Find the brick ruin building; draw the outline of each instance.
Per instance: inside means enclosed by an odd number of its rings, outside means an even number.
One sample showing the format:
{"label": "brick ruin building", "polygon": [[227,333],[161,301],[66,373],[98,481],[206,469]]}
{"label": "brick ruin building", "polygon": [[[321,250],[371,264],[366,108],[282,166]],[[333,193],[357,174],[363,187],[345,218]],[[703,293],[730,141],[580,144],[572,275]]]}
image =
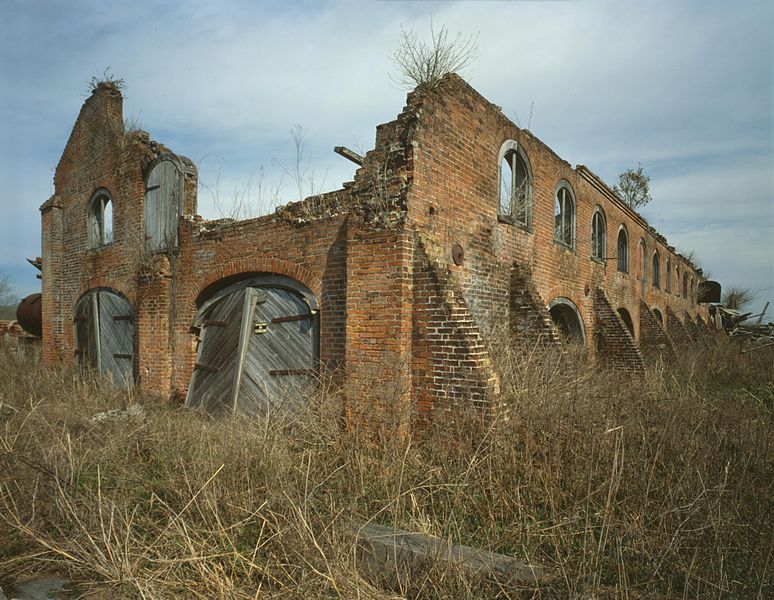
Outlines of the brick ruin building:
{"label": "brick ruin building", "polygon": [[55,194],[42,205],[43,357],[46,364],[76,361],[90,365],[151,394],[184,399],[188,406],[213,410],[260,410],[272,404],[283,390],[295,391],[329,372],[346,385],[348,398],[369,398],[395,408],[410,402],[425,414],[437,403],[493,401],[500,387],[491,341],[504,334],[514,341],[561,343],[562,338],[584,342],[593,361],[628,371],[641,372],[651,356],[672,354],[678,344],[699,343],[709,324],[706,308],[696,300],[702,274],[584,165],[573,168],[528,131],[517,127],[457,75],[447,75],[435,89],[416,89],[395,121],[378,126],[375,147],[364,156],[353,180],[335,191],[281,207],[272,214],[247,220],[204,220],[197,215],[197,167],[139,131],[125,132],[120,91],[102,83],[84,103],[55,173]]}

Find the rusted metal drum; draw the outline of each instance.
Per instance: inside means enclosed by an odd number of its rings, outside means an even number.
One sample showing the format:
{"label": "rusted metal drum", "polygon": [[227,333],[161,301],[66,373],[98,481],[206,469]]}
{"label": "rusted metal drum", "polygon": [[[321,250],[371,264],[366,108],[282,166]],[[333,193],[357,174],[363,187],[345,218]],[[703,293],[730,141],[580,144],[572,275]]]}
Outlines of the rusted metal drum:
{"label": "rusted metal drum", "polygon": [[16,316],[18,322],[25,331],[37,337],[41,337],[42,333],[42,310],[41,293],[35,293],[24,298],[18,306]]}

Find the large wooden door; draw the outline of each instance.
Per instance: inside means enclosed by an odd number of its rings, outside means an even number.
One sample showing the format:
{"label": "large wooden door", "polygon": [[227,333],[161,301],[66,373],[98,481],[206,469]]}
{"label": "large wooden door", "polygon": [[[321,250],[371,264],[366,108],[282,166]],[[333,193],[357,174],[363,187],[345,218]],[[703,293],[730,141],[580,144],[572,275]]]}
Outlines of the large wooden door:
{"label": "large wooden door", "polygon": [[318,310],[313,296],[295,282],[272,276],[251,279],[227,288],[202,306],[195,324],[199,331],[199,345],[186,405],[215,413],[226,411],[254,414],[297,408],[316,384],[319,341]]}
{"label": "large wooden door", "polygon": [[170,158],[162,160],[153,166],[147,177],[144,205],[144,219],[146,248],[151,251],[157,251],[177,248],[178,222],[182,209],[182,202],[184,190],[184,176],[180,166],[170,154]]}
{"label": "large wooden door", "polygon": [[88,292],[77,303],[75,311],[76,353],[79,363],[111,376],[115,384],[123,389],[132,386],[134,373],[134,313],[130,304],[125,298],[109,290],[100,289]]}

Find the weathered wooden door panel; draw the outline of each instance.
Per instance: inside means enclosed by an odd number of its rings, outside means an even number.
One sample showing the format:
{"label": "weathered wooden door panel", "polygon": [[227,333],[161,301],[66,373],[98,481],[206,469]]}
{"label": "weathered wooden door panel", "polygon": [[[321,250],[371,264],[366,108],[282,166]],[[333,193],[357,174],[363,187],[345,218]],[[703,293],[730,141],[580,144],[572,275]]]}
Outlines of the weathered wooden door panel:
{"label": "weathered wooden door panel", "polygon": [[184,181],[183,174],[178,165],[172,160],[163,160],[153,167],[147,178],[144,208],[145,238],[147,249],[154,251],[170,249],[177,247],[178,219],[181,212]]}
{"label": "weathered wooden door panel", "polygon": [[75,322],[76,344],[76,348],[75,352],[77,361],[80,365],[95,369],[98,369],[98,348],[96,324],[96,294],[88,294],[80,299],[76,306],[74,322]]}
{"label": "weathered wooden door panel", "polygon": [[134,370],[134,312],[128,301],[119,295],[108,290],[101,289],[89,292],[80,299],[76,306],[75,313],[76,353],[79,364],[92,368],[101,373],[109,374],[118,387],[125,388],[132,386]]}
{"label": "weathered wooden door panel", "polygon": [[100,335],[100,370],[111,375],[115,383],[120,387],[125,388],[129,386],[133,378],[134,340],[134,313],[127,300],[116,294],[106,291],[101,291],[97,293],[98,309],[98,320]]}
{"label": "weathered wooden door panel", "polygon": [[237,362],[240,335],[246,290],[242,289],[226,296],[213,305],[207,308],[200,325],[200,341],[186,405],[191,408],[201,407],[208,412],[216,413],[233,410],[233,388]]}
{"label": "weathered wooden door panel", "polygon": [[[199,350],[186,404],[190,407],[201,407],[210,412],[220,412],[230,404],[232,410],[252,414],[293,408],[303,403],[309,391],[316,383],[319,336],[318,320],[309,298],[296,290],[274,285],[278,277],[268,276],[255,278],[227,288],[201,308],[196,323],[201,329]],[[217,333],[213,334],[213,327],[219,328]]]}
{"label": "weathered wooden door panel", "polygon": [[316,354],[315,349],[316,333],[315,328],[316,320],[309,307],[297,293],[281,288],[264,288],[268,300],[257,305],[254,313],[250,341],[246,354],[239,399],[240,408],[248,412],[264,412],[281,408],[293,408],[303,404],[311,386],[315,383]]}

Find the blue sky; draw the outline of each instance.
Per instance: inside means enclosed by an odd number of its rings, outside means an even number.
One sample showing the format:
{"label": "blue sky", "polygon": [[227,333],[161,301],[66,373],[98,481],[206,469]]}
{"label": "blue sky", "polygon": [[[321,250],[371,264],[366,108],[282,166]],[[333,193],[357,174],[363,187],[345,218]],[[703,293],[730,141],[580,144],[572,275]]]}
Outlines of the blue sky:
{"label": "blue sky", "polygon": [[258,213],[298,198],[298,191],[281,169],[292,165],[295,153],[289,130],[298,123],[306,130],[305,146],[316,189],[334,189],[354,175],[354,165],[332,153],[333,145],[345,145],[362,152],[373,146],[376,125],[393,119],[402,109],[406,93],[390,83],[391,55],[402,26],[429,33],[430,19],[454,33],[478,34],[478,59],[463,75],[489,100],[503,107],[505,114],[534,133],[572,164],[584,164],[612,184],[621,170],[641,164],[650,175],[653,200],[642,212],[679,250],[694,251],[701,264],[725,286],[740,285],[759,290],[759,304],[774,297],[774,113],[773,74],[774,2],[356,2],[165,2],[146,0],[127,2],[0,0],[0,271],[11,276],[19,296],[39,289],[34,270],[23,260],[40,254],[39,207],[53,192],[53,172],[93,76],[106,70],[125,80],[125,111],[156,139],[198,163],[202,184],[198,210],[206,217],[219,217],[213,194],[225,211],[235,195],[245,194]]}

